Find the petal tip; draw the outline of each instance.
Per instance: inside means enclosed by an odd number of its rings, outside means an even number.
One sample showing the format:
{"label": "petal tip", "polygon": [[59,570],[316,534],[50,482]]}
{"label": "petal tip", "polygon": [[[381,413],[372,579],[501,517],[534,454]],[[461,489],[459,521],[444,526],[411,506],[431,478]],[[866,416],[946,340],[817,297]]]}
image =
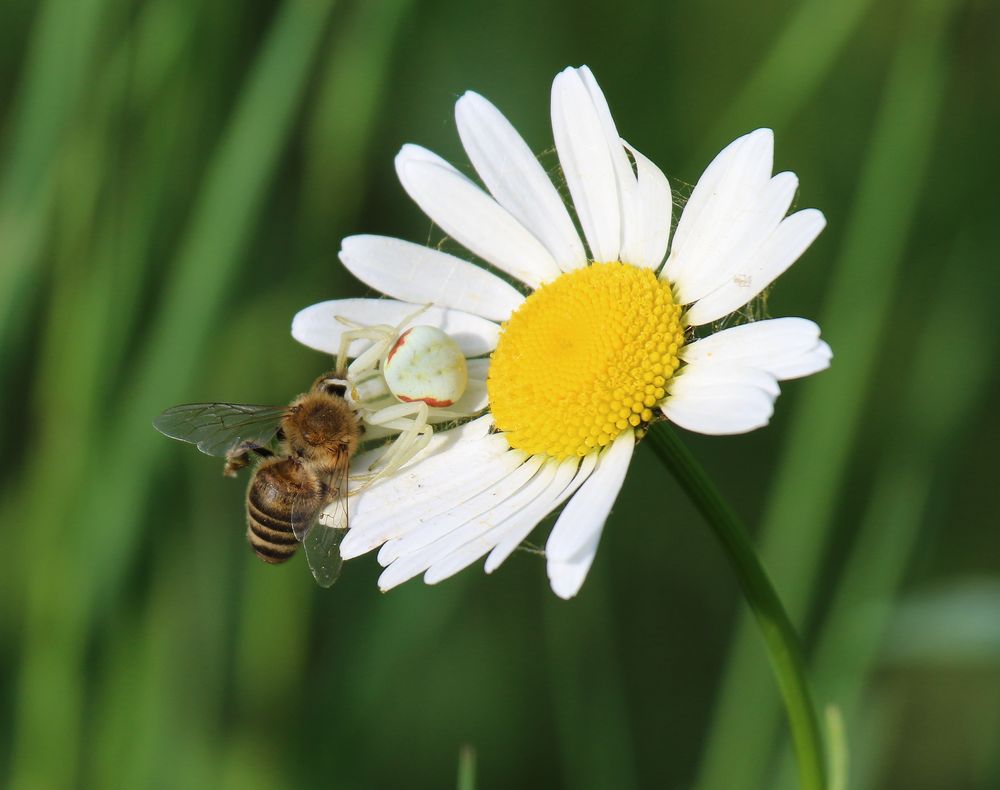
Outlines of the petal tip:
{"label": "petal tip", "polygon": [[482,106],[482,103],[489,103],[482,95],[472,90],[466,90],[456,101],[455,109],[456,115],[466,110],[471,111],[475,109],[476,105]]}
{"label": "petal tip", "polygon": [[578,594],[586,578],[589,565],[581,573],[579,567],[569,564],[550,562],[548,568],[548,575],[552,591],[560,598],[564,600],[570,600]]}

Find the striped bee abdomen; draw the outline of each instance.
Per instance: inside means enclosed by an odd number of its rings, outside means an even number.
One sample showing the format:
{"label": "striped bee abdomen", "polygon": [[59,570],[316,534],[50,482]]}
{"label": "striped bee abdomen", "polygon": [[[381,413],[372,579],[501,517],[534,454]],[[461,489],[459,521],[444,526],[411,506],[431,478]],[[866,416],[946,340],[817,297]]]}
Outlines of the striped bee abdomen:
{"label": "striped bee abdomen", "polygon": [[298,543],[293,531],[293,518],[301,518],[301,513],[312,510],[309,504],[318,496],[317,485],[294,458],[275,458],[264,461],[257,469],[249,485],[247,497],[247,539],[257,556],[263,561],[274,564],[284,562],[295,553]]}

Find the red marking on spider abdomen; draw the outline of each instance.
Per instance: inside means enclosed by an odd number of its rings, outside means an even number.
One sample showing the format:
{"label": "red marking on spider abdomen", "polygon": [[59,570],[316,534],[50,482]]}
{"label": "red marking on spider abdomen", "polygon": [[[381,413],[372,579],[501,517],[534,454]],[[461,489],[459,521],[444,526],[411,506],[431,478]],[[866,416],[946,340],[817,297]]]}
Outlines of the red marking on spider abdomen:
{"label": "red marking on spider abdomen", "polygon": [[407,336],[412,331],[412,327],[401,334],[387,356],[386,361],[387,362],[391,361],[396,352],[405,344]]}
{"label": "red marking on spider abdomen", "polygon": [[402,395],[398,395],[395,397],[404,402],[423,402],[432,407],[446,407],[454,404],[454,400],[440,400],[429,397],[417,398],[413,398]]}

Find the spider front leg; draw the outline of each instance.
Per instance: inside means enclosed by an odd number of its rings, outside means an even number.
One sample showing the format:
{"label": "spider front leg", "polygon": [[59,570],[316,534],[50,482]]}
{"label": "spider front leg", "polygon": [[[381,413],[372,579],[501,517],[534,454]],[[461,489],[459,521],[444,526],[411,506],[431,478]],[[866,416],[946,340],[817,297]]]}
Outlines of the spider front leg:
{"label": "spider front leg", "polygon": [[[396,339],[398,334],[396,328],[386,325],[374,325],[376,326],[360,327],[343,332],[335,360],[335,369],[340,376],[355,376],[360,373],[377,368],[383,357]],[[349,347],[356,340],[372,340],[372,345],[358,356],[349,366],[346,365]],[[338,318],[338,320],[347,322],[345,318]]]}
{"label": "spider front leg", "polygon": [[336,316],[337,321],[355,328],[343,333],[336,358],[336,371],[344,372],[343,364],[347,357],[349,346],[354,340],[365,339],[373,341],[373,345],[353,361],[347,371],[353,375],[378,367],[392,345],[398,339],[403,328],[417,317],[429,309],[432,306],[428,304],[421,307],[403,318],[397,326],[381,325],[365,326],[342,316]]}
{"label": "spider front leg", "polygon": [[429,408],[427,404],[421,401],[398,403],[378,410],[365,416],[364,421],[369,424],[399,430],[400,434],[372,466],[370,471],[377,465],[383,465],[376,475],[381,476],[392,474],[410,460],[419,452],[426,447],[433,435],[433,428],[428,422]]}

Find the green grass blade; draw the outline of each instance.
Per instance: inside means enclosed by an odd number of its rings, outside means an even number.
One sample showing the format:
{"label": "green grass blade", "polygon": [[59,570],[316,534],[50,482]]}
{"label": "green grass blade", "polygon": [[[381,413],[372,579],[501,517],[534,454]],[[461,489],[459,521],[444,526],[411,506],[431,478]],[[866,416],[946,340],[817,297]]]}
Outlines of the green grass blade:
{"label": "green grass blade", "polygon": [[[873,670],[894,609],[893,603],[923,523],[927,498],[942,470],[955,468],[945,461],[985,393],[985,386],[997,356],[997,336],[989,321],[989,302],[982,297],[993,289],[974,291],[972,277],[962,277],[963,260],[972,259],[965,244],[959,244],[952,258],[952,269],[960,274],[952,278],[928,319],[916,345],[920,350],[911,379],[902,390],[905,394],[895,429],[886,434],[886,449],[874,474],[871,497],[819,638],[813,668],[817,687],[842,710],[850,735],[858,721],[864,687]],[[786,758],[781,787],[794,787]],[[941,628],[926,628],[936,642],[943,641]],[[989,633],[974,627],[974,632],[985,636]]]}
{"label": "green grass blade", "polygon": [[[149,468],[167,445],[146,441],[152,415],[182,398],[198,369],[200,343],[216,322],[240,268],[273,173],[290,134],[307,79],[312,71],[332,2],[286,2],[275,21],[216,153],[193,211],[193,218],[161,297],[156,318],[125,394],[119,419],[107,441],[109,457],[118,457],[122,470],[135,464]],[[113,587],[136,538],[135,518],[145,499],[146,487],[137,485],[111,518],[101,521],[101,536],[117,548],[92,559],[98,564],[91,576],[101,588]],[[178,350],[188,350],[184,359],[178,360]]]}
{"label": "green grass blade", "polygon": [[902,600],[889,623],[880,656],[883,666],[936,666],[944,668],[997,666],[1000,662],[1000,591],[1000,581],[987,577],[974,577],[951,582],[946,586],[938,585],[933,589],[912,594]]}
{"label": "green grass blade", "polygon": [[[731,140],[735,132],[744,128],[748,118],[753,123],[776,127],[785,125],[818,89],[872,5],[872,0],[848,0],[838,3],[810,0],[800,5],[764,58],[716,125],[714,133],[708,140]],[[703,158],[711,157],[716,151],[706,149]]]}
{"label": "green grass blade", "polygon": [[[40,512],[25,514],[47,545],[37,555],[42,566],[27,571],[36,582],[29,591],[19,704],[17,715],[13,786],[65,787],[75,770],[81,693],[76,681],[88,628],[126,572],[142,522],[141,513],[151,480],[152,465],[167,445],[153,440],[149,419],[165,406],[180,399],[197,368],[199,344],[217,317],[239,268],[265,194],[287,140],[324,33],[332,3],[289,1],[282,7],[266,39],[204,180],[204,187],[192,210],[192,221],[159,301],[159,310],[131,379],[121,386],[122,399],[111,431],[95,440],[92,450],[108,461],[80,485],[81,499],[70,502],[37,496]],[[116,508],[106,508],[105,479],[131,481],[117,488]],[[78,514],[102,514],[81,529]],[[58,761],[41,759],[54,751],[62,756]],[[67,565],[54,574],[59,557]],[[62,578],[60,586],[45,582],[50,578]],[[68,599],[61,591],[68,588],[75,593]]]}
{"label": "green grass blade", "polygon": [[613,787],[623,790],[639,786],[625,690],[622,678],[622,663],[615,651],[614,622],[607,579],[599,569],[593,569],[588,580],[589,610],[577,602],[568,603],[549,595],[544,603],[550,688],[558,733],[564,781],[568,788],[600,788]]}
{"label": "green grass blade", "polygon": [[468,745],[466,745],[461,748],[459,755],[457,786],[457,790],[475,790],[476,786],[476,754],[474,748]]}
{"label": "green grass blade", "polygon": [[[889,74],[868,157],[861,173],[858,194],[829,290],[830,295],[820,323],[836,354],[830,371],[805,385],[792,421],[763,520],[761,554],[795,623],[801,623],[808,612],[820,559],[830,531],[836,496],[844,477],[900,269],[932,147],[947,70],[945,56],[949,18],[958,4],[940,0],[928,0],[912,6],[902,27],[900,44]],[[768,672],[750,619],[742,617],[726,668],[697,786],[703,790],[761,786],[778,729],[779,710],[776,696],[767,684]]]}
{"label": "green grass blade", "polygon": [[[304,175],[301,210],[294,219],[300,230],[289,253],[303,272],[280,298],[282,302],[301,291],[314,301],[329,294],[329,283],[345,277],[335,259],[339,235],[349,229],[358,206],[357,196],[388,77],[388,63],[410,0],[394,0],[390,2],[357,4],[340,19],[324,64],[304,132],[304,143],[310,165]],[[299,700],[303,692],[319,696],[328,686],[313,679],[309,686],[307,660],[314,635],[310,627],[316,614],[312,603],[335,608],[344,592],[343,581],[321,598],[304,568],[287,569],[288,578],[279,584],[255,563],[238,604],[244,615],[235,649],[236,679],[240,699],[259,710],[276,709],[287,712],[280,700]],[[386,687],[381,664],[373,664],[371,654],[402,657],[437,631],[426,628],[429,619],[445,615],[443,606],[440,612],[416,612],[407,621],[413,632],[378,621],[386,642],[383,649],[371,648],[352,665],[349,653],[334,677],[354,677],[349,690],[335,686],[328,692],[338,703],[320,706],[320,719],[311,726],[323,732],[336,732],[348,718],[362,727],[369,716],[373,729],[383,725],[374,701],[351,708],[351,702],[370,687]],[[268,754],[274,723],[262,715],[241,717],[233,729],[233,742],[226,759],[226,786],[243,789],[249,786],[268,787],[268,777],[282,775],[280,754]],[[338,766],[353,753],[336,741],[322,747],[322,759],[313,764]],[[262,607],[266,619],[268,611],[279,616],[281,633],[263,632],[258,627]],[[249,318],[244,332],[234,332],[234,343],[253,334]],[[290,365],[278,379],[290,383],[297,380]],[[291,340],[284,334],[275,341],[275,354]],[[286,317],[305,303],[296,303],[283,311]],[[244,767],[250,754],[254,770],[248,775]],[[276,677],[273,667],[281,666],[287,670]],[[247,349],[248,364],[258,351]],[[269,312],[276,310],[279,297],[274,298]],[[394,665],[393,677],[406,670]],[[294,711],[289,709],[290,725],[294,725]]]}
{"label": "green grass blade", "polygon": [[25,309],[39,277],[40,254],[44,244],[53,198],[53,172],[66,129],[86,88],[100,42],[102,18],[112,4],[107,0],[50,0],[38,8],[24,72],[8,131],[9,142],[3,158],[5,164],[0,177],[0,373],[6,368],[7,356],[26,316]]}
{"label": "green grass blade", "polygon": [[370,144],[372,120],[387,95],[385,88],[399,31],[413,4],[412,0],[385,0],[375,3],[360,3],[352,9],[354,16],[340,33],[325,65],[322,84],[305,136],[310,166],[304,177],[303,188],[304,224],[311,235],[329,230],[331,217],[342,217],[348,209],[357,208],[359,190],[365,186],[364,169],[367,160],[362,154]]}
{"label": "green grass blade", "polygon": [[825,790],[827,775],[825,748],[819,725],[819,717],[808,681],[800,640],[740,519],[724,498],[700,463],[665,421],[651,426],[649,437],[658,456],[697,508],[716,538],[755,618],[760,635],[766,646],[774,677],[781,694],[795,751],[801,786],[804,790]]}
{"label": "green grass blade", "polygon": [[849,754],[843,716],[839,707],[835,705],[828,705],[825,711],[824,720],[828,751],[829,769],[829,777],[828,782],[829,790],[848,790],[848,777],[850,769]]}

